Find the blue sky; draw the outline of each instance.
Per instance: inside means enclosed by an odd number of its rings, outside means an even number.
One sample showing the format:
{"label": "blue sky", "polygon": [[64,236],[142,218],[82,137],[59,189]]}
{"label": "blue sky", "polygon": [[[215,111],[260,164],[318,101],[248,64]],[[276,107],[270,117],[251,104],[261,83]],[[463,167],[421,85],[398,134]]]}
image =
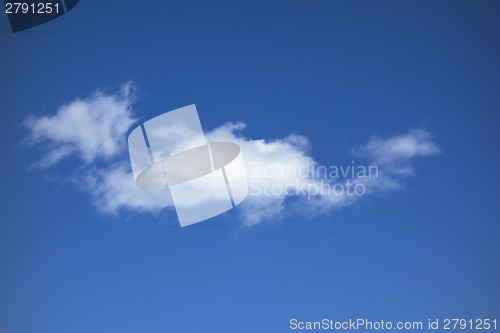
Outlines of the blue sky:
{"label": "blue sky", "polygon": [[[375,320],[426,320],[430,318],[493,318],[500,313],[500,221],[498,164],[500,84],[499,4],[493,1],[423,1],[392,2],[310,1],[194,2],[166,1],[144,4],[131,1],[92,2],[83,0],[70,13],[34,29],[12,35],[6,15],[0,15],[1,61],[1,129],[3,146],[0,229],[0,328],[7,332],[195,332],[287,332],[290,318],[306,320],[364,318]],[[291,203],[277,216],[247,228],[239,217],[244,207],[191,227],[180,228],[171,208],[154,213],[123,210],[107,214],[77,178],[83,170],[110,168],[110,162],[104,158],[87,163],[75,153],[47,168],[29,168],[47,154],[47,145],[27,145],[31,133],[25,119],[54,116],[61,106],[78,98],[88,100],[96,90],[113,97],[130,79],[138,89],[132,107],[137,122],[185,105],[196,104],[205,132],[215,131],[227,122],[242,122],[248,126],[240,133],[247,140],[267,139],[270,144],[294,133],[308,139],[310,147],[303,153],[326,165],[351,163],[353,151],[377,138],[387,139],[405,135],[413,129],[424,129],[442,153],[410,160],[413,174],[398,180],[402,188],[363,197],[347,207],[335,207],[319,215],[301,212]],[[115,158],[127,159],[126,151],[120,151]]]}

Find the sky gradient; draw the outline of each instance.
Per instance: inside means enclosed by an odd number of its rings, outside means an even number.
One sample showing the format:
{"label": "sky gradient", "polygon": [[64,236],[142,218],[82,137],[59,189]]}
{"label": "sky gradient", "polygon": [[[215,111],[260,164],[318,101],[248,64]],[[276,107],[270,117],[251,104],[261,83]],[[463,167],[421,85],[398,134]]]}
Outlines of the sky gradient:
{"label": "sky gradient", "polygon": [[[364,318],[375,320],[426,320],[430,318],[500,318],[500,212],[499,199],[500,85],[500,3],[493,1],[215,1],[166,1],[145,4],[134,1],[81,2],[70,13],[33,29],[12,35],[6,15],[0,15],[1,60],[0,97],[2,152],[0,232],[0,330],[10,333],[97,332],[287,332],[290,318],[305,320]],[[286,209],[283,215],[247,228],[238,218],[239,208],[190,228],[178,228],[175,213],[168,209],[156,213],[128,211],[105,213],[73,176],[84,168],[106,168],[107,159],[94,160],[90,166],[75,154],[48,168],[29,168],[46,154],[43,147],[28,144],[31,133],[25,119],[55,115],[61,106],[90,96],[97,91],[113,96],[130,79],[138,89],[132,108],[137,122],[186,105],[196,104],[205,132],[215,131],[229,121],[246,123],[241,135],[248,140],[277,140],[293,133],[308,138],[308,154],[325,165],[351,163],[353,149],[362,147],[375,137],[386,139],[423,128],[442,153],[412,161],[413,174],[401,181],[402,189],[363,197],[352,205],[315,216]]]}

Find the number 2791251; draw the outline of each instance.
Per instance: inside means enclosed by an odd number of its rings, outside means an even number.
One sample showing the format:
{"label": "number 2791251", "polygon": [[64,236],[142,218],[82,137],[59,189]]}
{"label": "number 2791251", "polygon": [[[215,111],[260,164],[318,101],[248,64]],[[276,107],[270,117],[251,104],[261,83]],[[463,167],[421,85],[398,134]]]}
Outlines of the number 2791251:
{"label": "number 2791251", "polygon": [[8,2],[5,4],[6,8],[5,13],[8,14],[28,14],[26,13],[35,14],[44,14],[59,13],[60,8],[58,3],[45,2],[35,3],[12,2]]}

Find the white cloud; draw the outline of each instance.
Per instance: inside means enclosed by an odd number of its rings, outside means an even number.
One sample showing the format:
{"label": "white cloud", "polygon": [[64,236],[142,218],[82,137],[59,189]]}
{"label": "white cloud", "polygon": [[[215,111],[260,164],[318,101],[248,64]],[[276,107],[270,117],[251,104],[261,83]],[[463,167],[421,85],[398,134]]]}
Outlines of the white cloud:
{"label": "white cloud", "polygon": [[[432,143],[430,134],[423,130],[411,130],[407,134],[384,139],[374,137],[361,149],[353,151],[355,156],[367,159],[367,163],[363,165],[329,166],[323,165],[321,171],[325,170],[348,169],[346,177],[342,177],[342,170],[338,172],[339,177],[319,177],[317,171],[320,165],[308,153],[310,144],[307,138],[293,133],[285,138],[269,141],[248,139],[239,134],[246,125],[239,123],[228,123],[207,134],[207,138],[213,141],[231,141],[241,146],[250,184],[250,194],[241,206],[241,215],[244,225],[251,226],[265,221],[283,217],[288,212],[303,214],[309,216],[323,213],[350,205],[365,195],[402,188],[403,177],[413,172],[410,162],[414,158],[420,156],[428,156],[440,153],[439,149]],[[357,168],[353,178],[351,172],[353,167],[363,167],[367,170],[370,165],[377,167],[371,177],[357,177]],[[356,184],[364,190],[364,194],[359,196],[352,191]],[[347,194],[350,187],[352,195]],[[344,190],[341,194],[340,189]]]}
{"label": "white cloud", "polygon": [[43,159],[36,163],[35,166],[47,167],[74,153],[87,163],[91,163],[98,157],[110,158],[122,151],[125,143],[123,137],[131,125],[137,120],[133,118],[131,107],[133,102],[134,88],[130,82],[122,85],[118,93],[109,95],[102,92],[97,92],[85,99],[76,99],[60,107],[54,115],[38,117],[31,116],[26,119],[24,123],[30,130],[30,135],[27,142],[32,145],[42,143],[46,144],[46,153]]}
{"label": "white cloud", "polygon": [[167,207],[173,207],[171,196],[167,190],[150,190],[141,188],[136,185],[129,166],[126,162],[116,163],[104,168],[90,168],[80,175],[77,181],[80,186],[91,194],[94,204],[102,211],[109,214],[115,215],[121,210],[157,213]]}
{"label": "white cloud", "polygon": [[374,164],[378,165],[395,174],[408,174],[414,172],[408,163],[412,158],[420,156],[424,157],[434,155],[441,152],[433,143],[431,139],[431,135],[427,132],[421,129],[412,129],[409,133],[393,137],[385,140],[374,136],[367,144],[360,149],[353,152],[355,156],[365,157],[371,160]]}
{"label": "white cloud", "polygon": [[[237,209],[244,225],[249,227],[267,220],[277,220],[288,214],[321,214],[353,204],[365,195],[402,188],[403,178],[412,173],[411,160],[416,157],[436,155],[441,151],[433,143],[429,133],[421,129],[386,139],[375,137],[359,149],[353,149],[353,155],[367,161],[364,166],[377,165],[377,177],[358,177],[350,173],[352,169],[343,177],[323,179],[314,174],[314,168],[319,165],[309,153],[310,143],[306,137],[294,134],[281,139],[269,140],[255,140],[244,137],[241,133],[247,125],[240,123],[228,123],[206,133],[207,140],[234,142],[241,147],[246,166],[250,188],[248,197]],[[36,165],[43,167],[48,167],[74,154],[87,163],[76,175],[72,175],[84,190],[88,192],[97,208],[104,213],[117,214],[121,211],[157,213],[163,209],[173,209],[173,203],[168,191],[142,189],[135,185],[125,145],[126,139],[125,135],[135,120],[132,109],[133,86],[125,83],[117,94],[109,95],[99,92],[83,100],[77,99],[61,107],[54,116],[36,118],[31,116],[25,123],[30,131],[31,143],[46,142],[44,158]],[[365,193],[361,196],[322,190],[341,185],[345,190],[349,185],[363,187]],[[100,157],[106,164],[98,163],[93,163]],[[274,188],[282,191],[269,191]]]}

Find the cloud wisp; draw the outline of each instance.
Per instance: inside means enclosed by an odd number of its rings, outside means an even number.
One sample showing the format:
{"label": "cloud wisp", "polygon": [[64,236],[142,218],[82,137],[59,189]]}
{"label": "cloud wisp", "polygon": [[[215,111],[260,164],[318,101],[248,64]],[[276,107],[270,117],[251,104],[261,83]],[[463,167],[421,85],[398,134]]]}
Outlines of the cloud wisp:
{"label": "cloud wisp", "polygon": [[[242,133],[246,125],[242,123],[227,123],[206,133],[207,140],[237,143],[241,148],[248,175],[249,193],[247,198],[238,208],[239,218],[247,228],[264,222],[283,218],[287,214],[322,214],[351,205],[366,195],[401,189],[405,178],[414,173],[411,163],[414,158],[436,155],[441,152],[433,142],[430,134],[422,129],[411,130],[405,134],[385,139],[373,136],[364,146],[352,150],[353,157],[367,161],[364,166],[350,165],[345,169],[341,166],[325,166],[317,163],[309,153],[311,144],[305,136],[291,134],[281,139],[267,140],[257,140],[245,137]],[[103,213],[117,215],[121,212],[146,212],[155,214],[164,209],[174,209],[169,190],[146,190],[135,185],[126,148],[126,134],[136,121],[132,106],[135,98],[135,87],[130,83],[125,83],[115,95],[97,92],[84,99],[77,99],[60,107],[53,116],[29,117],[23,123],[29,131],[28,143],[32,146],[38,145],[43,152],[43,157],[31,167],[43,169],[52,167],[62,160],[69,158],[79,158],[85,164],[71,175],[84,191],[88,192],[95,206]]]}
{"label": "cloud wisp", "polygon": [[37,117],[31,116],[25,119],[24,124],[30,131],[27,141],[28,145],[43,144],[45,149],[45,156],[32,166],[37,167],[48,167],[71,155],[76,155],[89,165],[97,158],[104,158],[109,159],[122,152],[126,144],[122,138],[136,120],[132,113],[132,104],[134,100],[135,89],[132,83],[128,82],[122,85],[118,93],[114,94],[107,94],[98,91],[85,99],[76,99],[69,103],[62,105],[54,115]]}

